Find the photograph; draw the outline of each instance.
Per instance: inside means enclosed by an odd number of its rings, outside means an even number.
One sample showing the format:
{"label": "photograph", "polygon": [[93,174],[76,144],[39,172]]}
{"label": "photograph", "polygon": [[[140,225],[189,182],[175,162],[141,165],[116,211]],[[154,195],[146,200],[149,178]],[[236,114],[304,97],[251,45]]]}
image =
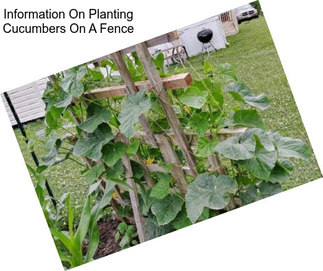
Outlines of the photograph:
{"label": "photograph", "polygon": [[0,94],[30,175],[38,199],[64,269],[70,269],[239,208],[322,177],[320,170],[267,24],[258,0],[158,36],[126,48],[96,58]]}

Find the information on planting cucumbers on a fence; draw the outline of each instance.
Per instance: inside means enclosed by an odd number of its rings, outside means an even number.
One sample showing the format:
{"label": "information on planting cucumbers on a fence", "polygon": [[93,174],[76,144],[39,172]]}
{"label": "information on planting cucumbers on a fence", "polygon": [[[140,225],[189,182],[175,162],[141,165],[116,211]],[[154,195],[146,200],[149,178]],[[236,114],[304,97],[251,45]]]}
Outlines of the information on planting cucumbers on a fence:
{"label": "information on planting cucumbers on a fence", "polygon": [[[46,3],[35,0],[24,2],[14,1],[0,4],[1,66],[0,138],[1,189],[0,203],[2,222],[1,270],[119,270],[321,270],[322,219],[322,126],[322,95],[319,90],[322,52],[317,37],[323,23],[315,16],[311,18],[299,17],[305,7],[288,0],[278,5],[269,0],[246,2],[241,0],[185,2],[83,1],[57,1]],[[307,3],[312,10],[318,10],[314,3]]]}
{"label": "information on planting cucumbers on a fence", "polygon": [[[134,28],[131,22],[133,21],[134,15],[133,11],[115,9],[109,10],[102,10],[93,8],[85,10],[74,8],[67,10],[54,10],[50,9],[40,10],[22,10],[17,8],[13,9],[5,9],[3,11],[2,31],[5,33],[20,34],[62,34],[66,33],[81,34],[89,34],[93,33],[97,34],[122,33],[134,33]],[[75,20],[75,22],[69,23],[64,22],[67,19]],[[97,23],[91,22],[91,20],[101,20]],[[31,24],[30,21],[36,22]]]}

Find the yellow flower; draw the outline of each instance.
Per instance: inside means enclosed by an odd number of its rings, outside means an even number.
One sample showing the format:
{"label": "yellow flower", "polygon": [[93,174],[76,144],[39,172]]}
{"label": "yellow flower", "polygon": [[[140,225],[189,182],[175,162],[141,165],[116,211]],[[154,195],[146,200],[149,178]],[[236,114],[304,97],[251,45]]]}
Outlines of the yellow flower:
{"label": "yellow flower", "polygon": [[114,197],[112,198],[118,198],[118,196],[116,192],[113,192],[112,196]]}
{"label": "yellow flower", "polygon": [[190,114],[191,112],[190,108],[189,107],[185,105],[184,108],[184,109],[186,112],[186,113]]}
{"label": "yellow flower", "polygon": [[154,159],[150,158],[149,157],[146,161],[147,166],[148,165],[151,165],[154,161]]}

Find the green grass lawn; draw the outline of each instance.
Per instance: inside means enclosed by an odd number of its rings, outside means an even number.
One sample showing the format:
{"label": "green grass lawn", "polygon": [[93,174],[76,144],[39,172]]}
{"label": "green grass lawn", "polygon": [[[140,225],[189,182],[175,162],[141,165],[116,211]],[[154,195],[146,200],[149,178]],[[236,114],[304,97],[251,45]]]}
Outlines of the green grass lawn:
{"label": "green grass lawn", "polygon": [[[271,101],[271,107],[262,113],[266,125],[268,129],[277,131],[283,135],[293,137],[300,138],[309,143],[308,138],[289,86],[264,18],[259,18],[239,25],[240,32],[239,34],[228,38],[229,46],[225,49],[215,52],[210,55],[210,62],[215,60],[215,63],[231,63],[236,69],[239,80],[247,84],[257,93],[265,92]],[[80,172],[83,167],[72,161],[67,161],[48,170],[46,175],[56,197],[60,196],[63,192],[71,192],[72,202],[77,212],[79,212],[83,203],[88,185],[82,177]],[[295,161],[295,169],[291,181],[284,186],[285,190],[321,177],[321,173],[314,156],[309,161]],[[18,129],[15,132],[24,157],[27,163],[33,164],[31,156],[27,150],[24,140]],[[33,134],[40,130],[44,129],[44,125],[40,120],[27,125],[27,129]],[[202,73],[202,65],[201,56],[190,58],[189,60],[196,70]],[[40,157],[44,154],[42,136],[39,136],[35,148],[36,153]],[[195,76],[194,72],[187,65],[187,69]],[[171,66],[171,70],[176,68],[176,66]],[[64,130],[59,133],[65,133]]]}

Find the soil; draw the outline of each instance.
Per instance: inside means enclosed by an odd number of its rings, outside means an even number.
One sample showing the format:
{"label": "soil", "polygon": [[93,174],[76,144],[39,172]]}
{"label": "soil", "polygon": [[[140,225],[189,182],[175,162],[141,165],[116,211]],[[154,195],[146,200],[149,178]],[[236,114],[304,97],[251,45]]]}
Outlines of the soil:
{"label": "soil", "polygon": [[[119,244],[115,242],[115,238],[114,237],[117,231],[117,228],[120,222],[116,220],[108,219],[110,220],[104,221],[100,221],[98,222],[98,226],[100,234],[100,240],[98,248],[94,256],[94,260],[114,253],[121,250],[120,249]],[[84,243],[83,246],[83,254],[86,254],[87,248],[88,243]]]}

